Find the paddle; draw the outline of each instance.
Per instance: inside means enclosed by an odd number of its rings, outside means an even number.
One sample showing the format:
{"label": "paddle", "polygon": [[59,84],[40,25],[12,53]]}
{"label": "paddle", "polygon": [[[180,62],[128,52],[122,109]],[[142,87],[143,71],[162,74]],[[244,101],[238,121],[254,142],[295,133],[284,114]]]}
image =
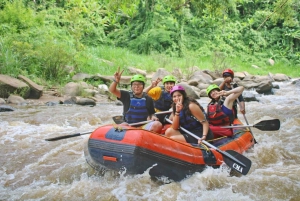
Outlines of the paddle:
{"label": "paddle", "polygon": [[63,139],[70,138],[82,135],[84,135],[92,133],[92,131],[83,133],[78,133],[62,136],[56,137],[45,139],[45,141],[55,141]]}
{"label": "paddle", "polygon": [[[257,142],[255,138],[254,139],[254,135],[252,131],[250,126],[249,125],[248,121],[245,114],[243,114],[244,119],[246,123],[249,127],[248,127],[252,136],[254,140],[254,143],[257,144]],[[236,85],[237,87],[236,83],[231,82],[231,84],[230,82],[231,88],[235,88]],[[241,108],[241,104],[238,97],[237,99],[236,99],[236,100],[239,105],[240,109]]]}
{"label": "paddle", "polygon": [[[113,121],[117,124],[120,124],[124,122],[123,116],[121,115],[116,115],[118,116],[114,116],[112,117]],[[155,113],[156,116],[161,115],[168,114],[172,112],[173,111],[161,111],[163,112],[159,112]]]}
{"label": "paddle", "polygon": [[[252,136],[254,140],[254,143],[257,144],[257,142],[255,138],[254,139],[254,135],[251,128],[252,127],[248,127]],[[249,126],[249,124],[245,114],[243,114],[244,119],[247,125]],[[236,100],[240,107],[240,102],[238,98]]]}
{"label": "paddle", "polygon": [[[45,141],[55,141],[63,139],[70,138],[83,135],[89,134],[93,132],[94,131],[89,131],[91,132],[77,133],[68,135],[56,137],[45,139]],[[153,121],[154,120],[150,120],[146,121],[140,122],[129,124],[129,126],[131,126],[145,124]]]}
{"label": "paddle", "polygon": [[259,122],[259,123],[252,125],[243,125],[227,126],[223,126],[220,128],[241,128],[254,127],[260,130],[265,131],[275,131],[280,129],[280,120],[278,119],[273,119],[271,120],[264,120]]}
{"label": "paddle", "polygon": [[[223,157],[225,164],[229,166],[232,169],[244,175],[245,175],[249,172],[251,165],[251,160],[239,153],[233,150],[226,150],[225,152],[221,150],[204,140],[202,140],[202,143],[214,149],[224,156]],[[201,138],[196,135],[192,133],[184,128],[180,126],[181,131],[182,130],[193,137],[199,140]],[[170,123],[172,124],[172,122],[171,120],[166,118],[165,120]]]}

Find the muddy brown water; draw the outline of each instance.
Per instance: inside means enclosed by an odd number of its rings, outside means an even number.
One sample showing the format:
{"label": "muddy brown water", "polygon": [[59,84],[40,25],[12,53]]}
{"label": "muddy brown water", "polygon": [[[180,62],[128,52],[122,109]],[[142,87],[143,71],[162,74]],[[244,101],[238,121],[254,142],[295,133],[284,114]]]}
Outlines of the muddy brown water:
{"label": "muddy brown water", "polygon": [[[111,103],[99,103],[94,107],[60,105],[56,106],[14,106],[17,110],[13,112],[4,112],[0,113],[0,200],[109,200],[114,201],[120,200],[124,201],[131,200],[160,200],[164,201],[187,200],[223,200],[227,201],[254,200],[278,200],[295,201],[300,200],[300,137],[300,89],[290,83],[279,83],[280,89],[274,90],[275,95],[259,97],[260,102],[246,102],[247,113],[246,117],[251,125],[264,119],[277,118],[281,120],[281,130],[273,132],[263,131],[251,128],[258,143],[244,155],[252,160],[252,167],[247,175],[239,177],[230,175],[226,166],[215,169],[208,167],[204,172],[195,174],[179,182],[165,182],[164,178],[159,181],[152,181],[147,171],[141,175],[126,175],[122,172],[107,171],[103,173],[96,172],[86,163],[84,153],[84,145],[88,138],[89,134],[62,140],[49,142],[43,139],[69,134],[92,131],[99,126],[113,122],[111,117],[121,114],[122,108]],[[208,103],[208,98],[202,98],[198,101],[204,106]],[[243,116],[239,114],[239,118],[244,122]]]}

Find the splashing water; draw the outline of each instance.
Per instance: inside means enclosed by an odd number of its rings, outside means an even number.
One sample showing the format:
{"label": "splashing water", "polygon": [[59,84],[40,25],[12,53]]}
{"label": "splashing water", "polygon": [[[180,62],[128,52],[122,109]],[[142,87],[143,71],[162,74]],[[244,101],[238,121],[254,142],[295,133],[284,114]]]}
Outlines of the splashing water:
{"label": "splashing water", "polygon": [[[203,172],[195,174],[179,182],[173,182],[164,177],[157,181],[150,180],[149,170],[140,175],[125,175],[124,172],[105,171],[101,173],[95,171],[87,164],[83,153],[84,143],[90,135],[86,135],[50,142],[43,139],[81,132],[92,131],[99,126],[104,124],[113,123],[112,116],[119,115],[122,111],[122,107],[111,104],[99,104],[94,107],[74,106],[17,106],[17,111],[0,113],[0,142],[1,146],[0,171],[0,200],[141,200],[231,200],[235,201],[246,200],[300,200],[300,170],[299,166],[300,160],[300,140],[298,136],[300,132],[300,88],[290,82],[277,83],[281,88],[274,90],[274,95],[261,96],[258,102],[246,102],[246,116],[250,124],[269,118],[278,118],[281,122],[281,129],[275,132],[263,131],[252,128],[257,144],[244,154],[252,161],[251,171],[245,176],[230,176],[228,169],[222,166],[216,170],[208,166]],[[201,97],[200,102],[206,108],[207,99]],[[239,114],[239,118],[244,121],[243,116]]]}

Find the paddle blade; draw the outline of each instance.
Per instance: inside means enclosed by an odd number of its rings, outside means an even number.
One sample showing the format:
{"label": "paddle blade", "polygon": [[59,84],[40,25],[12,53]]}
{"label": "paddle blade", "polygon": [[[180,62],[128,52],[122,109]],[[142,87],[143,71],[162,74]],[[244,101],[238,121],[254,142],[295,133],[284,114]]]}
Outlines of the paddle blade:
{"label": "paddle blade", "polygon": [[251,160],[239,153],[235,151],[231,150],[227,150],[226,153],[230,154],[232,156],[244,164],[245,164],[245,167],[244,167],[240,164],[230,158],[225,155],[223,155],[224,162],[232,169],[241,174],[246,175],[249,171],[251,167],[252,162],[251,161]]}
{"label": "paddle blade", "polygon": [[280,120],[278,119],[275,119],[271,120],[265,120],[261,121],[258,123],[252,126],[263,131],[275,131],[280,129]]}

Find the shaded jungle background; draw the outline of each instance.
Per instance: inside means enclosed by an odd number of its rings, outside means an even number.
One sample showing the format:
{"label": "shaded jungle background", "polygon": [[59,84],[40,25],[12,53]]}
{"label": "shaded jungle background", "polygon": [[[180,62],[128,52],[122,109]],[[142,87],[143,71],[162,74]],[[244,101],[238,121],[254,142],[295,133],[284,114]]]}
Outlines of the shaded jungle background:
{"label": "shaded jungle background", "polygon": [[27,76],[37,83],[49,86],[58,83],[65,83],[71,80],[72,76],[78,72],[108,74],[112,74],[119,65],[126,70],[124,74],[128,73],[127,67],[132,66],[152,72],[161,67],[170,70],[175,67],[180,67],[183,71],[192,66],[198,66],[202,69],[222,70],[229,67],[237,71],[247,71],[252,74],[283,73],[293,77],[299,77],[300,55],[300,33],[299,24],[300,14],[299,10],[300,4],[299,0],[272,0],[268,1],[258,0],[217,0],[213,1],[205,0],[201,1],[191,0],[187,1],[179,0],[87,0],[83,1],[73,0],[0,0],[0,73],[15,76],[21,74]]}

